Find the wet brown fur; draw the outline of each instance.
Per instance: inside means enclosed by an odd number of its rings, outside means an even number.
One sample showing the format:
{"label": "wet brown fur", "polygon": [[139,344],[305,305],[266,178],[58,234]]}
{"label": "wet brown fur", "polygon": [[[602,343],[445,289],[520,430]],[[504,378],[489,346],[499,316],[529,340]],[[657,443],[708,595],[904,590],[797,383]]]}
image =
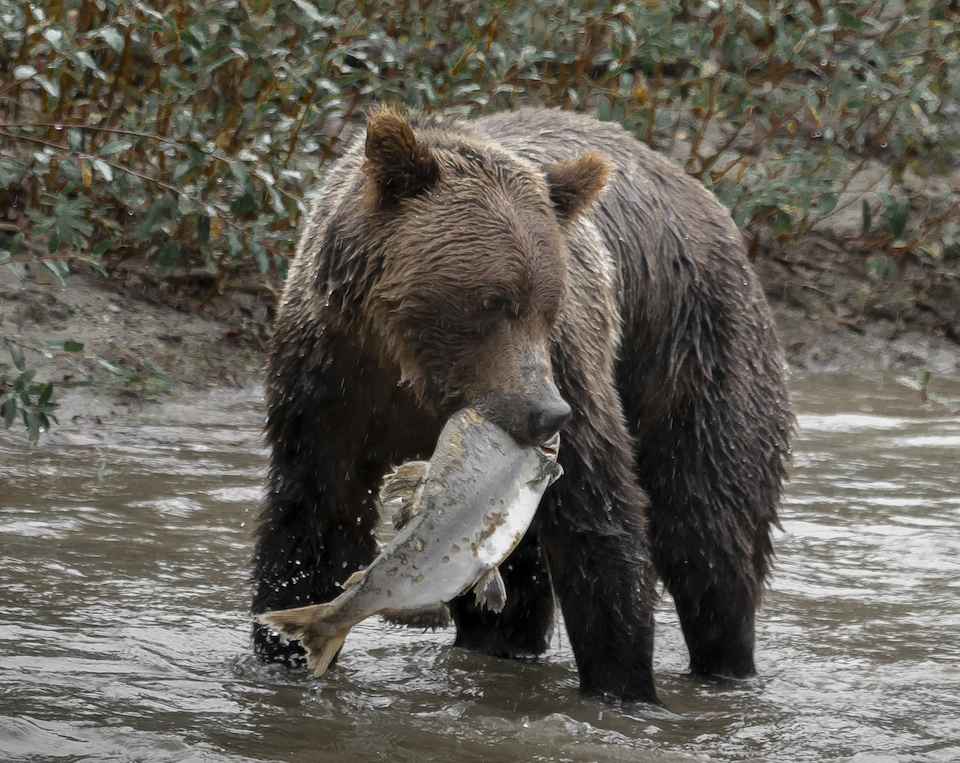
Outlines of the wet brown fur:
{"label": "wet brown fur", "polygon": [[[322,198],[314,204],[280,308],[268,372],[268,439],[273,449],[268,494],[259,520],[254,568],[254,612],[326,601],[339,594],[339,584],[375,556],[376,489],[391,465],[429,454],[445,418],[468,402],[521,438],[530,437],[531,415],[567,402],[573,414],[564,426],[560,461],[566,476],[548,491],[531,532],[501,568],[508,595],[500,615],[479,609],[465,596],[451,603],[460,645],[501,656],[534,656],[547,648],[555,595],[561,605],[585,692],[610,697],[656,701],[652,673],[654,575],[658,573],[675,598],[695,672],[739,677],[753,673],[754,619],[772,553],[771,541],[792,424],[772,319],[730,216],[702,186],[612,125],[567,112],[527,110],[468,122],[372,113],[365,133],[329,173]],[[298,650],[257,627],[254,646],[265,659],[297,661]]]}

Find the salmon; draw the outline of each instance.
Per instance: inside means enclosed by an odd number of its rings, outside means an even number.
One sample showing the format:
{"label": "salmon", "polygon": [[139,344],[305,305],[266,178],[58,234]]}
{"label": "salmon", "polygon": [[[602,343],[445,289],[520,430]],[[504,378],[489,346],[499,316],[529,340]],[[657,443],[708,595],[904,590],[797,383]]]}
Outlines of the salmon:
{"label": "salmon", "polygon": [[343,585],[344,593],[327,603],[260,614],[256,621],[300,642],[306,651],[308,665],[316,676],[322,675],[338,652],[352,626],[378,613],[392,619],[416,621],[417,613],[444,610],[447,602],[472,588],[478,604],[498,613],[506,603],[506,589],[497,567],[511,554],[529,527],[546,488],[563,473],[556,459],[560,435],[544,445],[524,446],[472,408],[457,412],[445,425],[430,462],[410,461],[385,477],[380,496],[384,503],[400,498],[402,506],[395,521],[401,531],[366,569],[354,573]]}

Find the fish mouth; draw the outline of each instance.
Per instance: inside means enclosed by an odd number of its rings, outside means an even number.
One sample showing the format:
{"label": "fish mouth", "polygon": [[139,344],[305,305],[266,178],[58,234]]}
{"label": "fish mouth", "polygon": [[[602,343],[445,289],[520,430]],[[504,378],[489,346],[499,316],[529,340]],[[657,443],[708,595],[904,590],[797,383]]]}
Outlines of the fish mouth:
{"label": "fish mouth", "polygon": [[560,443],[560,433],[555,433],[554,435],[546,440],[539,443],[539,447],[542,454],[549,459],[557,462]]}

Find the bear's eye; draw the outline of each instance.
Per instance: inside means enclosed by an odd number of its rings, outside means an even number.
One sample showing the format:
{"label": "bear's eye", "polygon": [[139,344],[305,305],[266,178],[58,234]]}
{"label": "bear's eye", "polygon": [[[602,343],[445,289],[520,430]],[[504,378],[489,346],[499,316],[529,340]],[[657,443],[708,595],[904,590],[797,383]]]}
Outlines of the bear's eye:
{"label": "bear's eye", "polygon": [[514,316],[518,315],[520,310],[520,306],[519,302],[514,302],[504,297],[487,297],[483,299],[482,306],[484,311],[493,313],[494,312],[510,313]]}

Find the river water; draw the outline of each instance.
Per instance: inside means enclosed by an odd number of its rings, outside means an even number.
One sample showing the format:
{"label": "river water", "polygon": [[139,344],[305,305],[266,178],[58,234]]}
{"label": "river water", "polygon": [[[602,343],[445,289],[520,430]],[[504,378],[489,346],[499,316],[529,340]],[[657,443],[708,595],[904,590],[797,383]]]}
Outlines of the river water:
{"label": "river water", "polygon": [[960,761],[960,415],[940,405],[922,406],[917,393],[892,380],[826,376],[792,384],[800,428],[777,547],[777,568],[758,624],[758,678],[724,686],[686,677],[686,651],[668,599],[659,610],[655,668],[664,711],[641,706],[616,707],[578,697],[574,659],[560,627],[548,656],[536,665],[492,659],[453,649],[451,632],[425,633],[367,621],[349,637],[339,666],[321,679],[258,664],[250,657],[247,583],[250,529],[265,473],[265,454],[259,445],[260,401],[252,394],[216,392],[191,404],[173,402],[116,420],[65,422],[26,457],[20,432],[0,435],[0,761],[204,761],[345,761],[848,761],[855,762]]}

